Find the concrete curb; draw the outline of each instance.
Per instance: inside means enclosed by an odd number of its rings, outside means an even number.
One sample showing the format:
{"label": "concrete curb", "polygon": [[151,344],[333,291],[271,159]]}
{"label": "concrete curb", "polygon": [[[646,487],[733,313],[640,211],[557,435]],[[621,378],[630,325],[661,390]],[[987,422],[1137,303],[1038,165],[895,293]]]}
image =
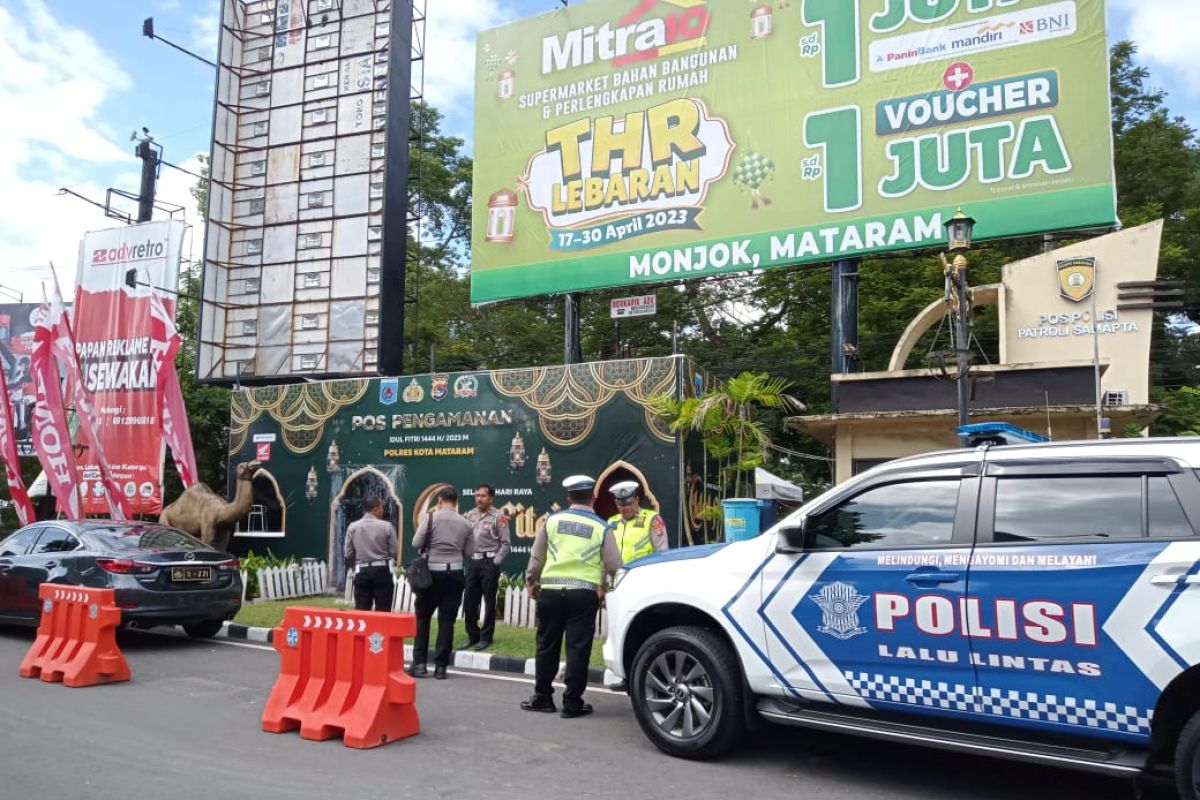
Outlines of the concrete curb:
{"label": "concrete curb", "polygon": [[[452,668],[475,671],[507,673],[532,677],[535,673],[535,659],[473,651],[456,651],[452,652]],[[271,644],[273,640],[273,629],[247,626],[226,621],[221,631],[216,638]],[[598,686],[616,684],[616,678],[603,667],[588,667],[588,684]],[[412,644],[405,644],[405,660],[412,661]]]}

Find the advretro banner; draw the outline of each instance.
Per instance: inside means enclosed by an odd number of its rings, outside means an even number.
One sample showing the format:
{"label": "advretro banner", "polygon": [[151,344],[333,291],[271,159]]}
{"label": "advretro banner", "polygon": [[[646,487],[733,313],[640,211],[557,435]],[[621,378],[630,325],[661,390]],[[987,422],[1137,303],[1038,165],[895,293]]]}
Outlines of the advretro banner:
{"label": "advretro banner", "polygon": [[[158,411],[157,376],[154,366],[151,315],[151,287],[175,288],[178,284],[184,222],[170,220],[89,233],[82,242],[75,305],[74,332],[84,388],[91,393],[104,451],[108,454],[113,474],[133,513],[153,514],[161,510],[163,441]],[[80,459],[85,513],[108,513],[94,453],[90,447]],[[175,298],[159,293],[162,302],[173,316]],[[134,270],[135,289],[126,284],[127,271]]]}
{"label": "advretro banner", "polygon": [[961,205],[977,220],[977,239],[1111,225],[1116,220],[1104,3],[1077,0],[810,0],[741,3],[712,0],[594,0],[483,32],[477,41],[472,301],[486,302],[521,296],[671,280],[931,246],[944,241],[943,223]]}

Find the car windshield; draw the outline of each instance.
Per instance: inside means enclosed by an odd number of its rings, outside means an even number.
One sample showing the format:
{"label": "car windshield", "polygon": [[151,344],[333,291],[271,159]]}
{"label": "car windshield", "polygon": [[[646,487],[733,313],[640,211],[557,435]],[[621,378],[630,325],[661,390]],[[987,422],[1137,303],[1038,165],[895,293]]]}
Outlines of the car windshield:
{"label": "car windshield", "polygon": [[170,528],[154,526],[122,526],[109,528],[97,527],[87,529],[87,533],[102,546],[117,551],[176,550],[187,550],[192,551],[210,549],[199,540],[183,532]]}

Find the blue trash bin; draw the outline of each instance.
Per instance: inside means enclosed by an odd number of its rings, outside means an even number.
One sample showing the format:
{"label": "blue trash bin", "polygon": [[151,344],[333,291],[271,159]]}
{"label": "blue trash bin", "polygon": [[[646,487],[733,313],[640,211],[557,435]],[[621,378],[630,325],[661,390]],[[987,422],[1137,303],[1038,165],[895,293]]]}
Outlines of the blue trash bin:
{"label": "blue trash bin", "polygon": [[731,542],[755,538],[760,533],[760,512],[759,501],[755,499],[733,498],[723,500],[725,542]]}
{"label": "blue trash bin", "polygon": [[760,531],[764,531],[769,529],[774,526],[777,520],[777,510],[776,501],[769,499],[758,499],[759,510],[759,516],[760,520],[759,527]]}

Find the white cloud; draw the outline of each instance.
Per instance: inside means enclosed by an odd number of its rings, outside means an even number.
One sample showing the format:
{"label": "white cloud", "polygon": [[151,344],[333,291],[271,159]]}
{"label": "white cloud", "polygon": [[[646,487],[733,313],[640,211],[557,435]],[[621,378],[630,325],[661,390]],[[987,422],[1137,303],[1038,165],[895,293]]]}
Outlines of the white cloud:
{"label": "white cloud", "polygon": [[1195,51],[1194,33],[1200,28],[1200,4],[1195,0],[1112,0],[1113,9],[1128,16],[1128,35],[1139,47],[1138,59],[1175,73],[1174,86],[1188,94],[1200,95],[1200,60]]}
{"label": "white cloud", "polygon": [[200,4],[206,7],[203,13],[195,15],[191,18],[190,45],[195,52],[207,59],[214,60],[217,53],[220,24],[220,13],[219,4],[213,0]]}
{"label": "white cloud", "polygon": [[132,151],[115,143],[98,116],[107,97],[130,88],[130,78],[90,35],[55,18],[41,0],[25,0],[16,6],[0,6],[0,103],[6,120],[0,127],[0,187],[0,260],[0,281],[25,293],[28,299],[40,299],[40,281],[50,276],[28,267],[54,262],[66,293],[73,282],[79,237],[84,231],[112,225],[99,210],[71,196],[57,195],[63,185],[87,197],[102,201],[105,189],[95,176],[132,159]]}
{"label": "white cloud", "polygon": [[455,105],[470,105],[474,94],[475,37],[479,31],[501,24],[513,18],[513,12],[503,8],[500,0],[431,0],[427,12],[426,36],[425,97],[430,104],[444,111]]}

